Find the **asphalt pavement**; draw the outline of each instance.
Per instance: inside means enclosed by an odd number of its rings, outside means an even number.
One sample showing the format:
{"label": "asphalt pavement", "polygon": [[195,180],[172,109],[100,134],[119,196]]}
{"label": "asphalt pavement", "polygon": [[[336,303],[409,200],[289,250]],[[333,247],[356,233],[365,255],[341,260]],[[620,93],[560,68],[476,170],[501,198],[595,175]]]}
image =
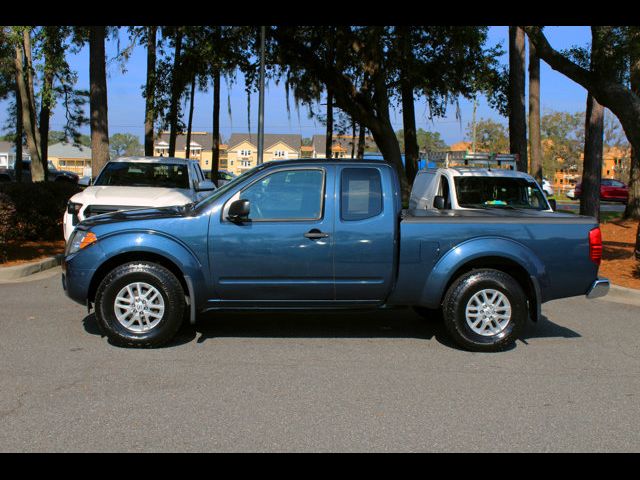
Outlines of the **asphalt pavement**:
{"label": "asphalt pavement", "polygon": [[468,353],[452,345],[438,320],[425,321],[408,309],[369,313],[283,313],[217,314],[202,320],[194,327],[185,325],[172,345],[154,350],[131,350],[114,347],[99,334],[94,316],[64,296],[57,267],[25,282],[0,284],[0,452],[44,451],[438,451],[639,451],[640,439],[640,307],[584,298],[558,300],[544,305],[542,321],[528,326],[522,341],[509,351],[498,353]]}

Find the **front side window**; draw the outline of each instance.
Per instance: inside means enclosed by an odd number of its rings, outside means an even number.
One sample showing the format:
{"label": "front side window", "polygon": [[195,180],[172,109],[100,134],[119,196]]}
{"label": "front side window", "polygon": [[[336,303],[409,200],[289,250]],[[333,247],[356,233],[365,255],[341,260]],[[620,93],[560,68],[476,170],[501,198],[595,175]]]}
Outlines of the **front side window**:
{"label": "front side window", "polygon": [[348,221],[361,220],[374,217],[380,214],[383,208],[381,183],[380,174],[378,170],[374,168],[346,168],[342,170],[341,179],[341,218]]}
{"label": "front side window", "polygon": [[250,186],[240,194],[240,199],[246,199],[250,201],[250,220],[316,220],[321,219],[324,194],[324,171],[315,169],[305,169],[303,170],[291,170],[276,172],[265,177]]}
{"label": "front side window", "polygon": [[189,177],[186,165],[133,162],[109,162],[95,181],[95,185],[109,186],[156,187],[189,189]]}
{"label": "front side window", "polygon": [[504,177],[491,177],[471,176],[469,177],[455,177],[455,185],[459,207],[467,208],[514,208],[546,210],[548,206],[543,193],[534,181],[526,178]]}

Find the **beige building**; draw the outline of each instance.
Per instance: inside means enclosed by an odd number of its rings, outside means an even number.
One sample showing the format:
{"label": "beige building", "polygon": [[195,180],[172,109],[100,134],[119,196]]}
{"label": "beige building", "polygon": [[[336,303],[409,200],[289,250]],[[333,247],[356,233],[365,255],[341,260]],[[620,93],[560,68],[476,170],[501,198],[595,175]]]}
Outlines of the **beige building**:
{"label": "beige building", "polygon": [[91,148],[83,145],[74,146],[73,143],[61,142],[48,146],[48,160],[52,162],[57,169],[71,171],[81,176],[91,176]]}
{"label": "beige building", "polygon": [[[228,171],[236,175],[241,174],[257,165],[257,156],[258,151],[257,144],[257,134],[246,134],[232,134],[228,142],[227,157],[224,168],[221,161],[220,168]],[[264,134],[264,145],[263,162],[278,160],[288,160],[301,158],[301,135],[297,134]]]}
{"label": "beige building", "polygon": [[[213,137],[212,132],[192,132],[190,142],[190,151],[189,158],[198,160],[202,168],[205,172],[211,169]],[[154,156],[168,156],[169,148],[169,137],[170,133],[165,131],[160,134],[154,142]],[[186,158],[186,133],[179,133],[176,137],[176,142],[175,157],[180,158]],[[219,170],[226,170],[227,145],[222,144],[222,140],[220,137],[220,147]]]}

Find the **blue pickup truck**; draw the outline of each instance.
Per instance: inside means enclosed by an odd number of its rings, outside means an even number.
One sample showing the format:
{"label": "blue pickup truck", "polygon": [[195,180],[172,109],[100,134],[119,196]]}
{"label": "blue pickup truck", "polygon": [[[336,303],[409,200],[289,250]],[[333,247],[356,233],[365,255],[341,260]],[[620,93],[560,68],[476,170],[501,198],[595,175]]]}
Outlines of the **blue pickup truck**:
{"label": "blue pickup truck", "polygon": [[393,168],[381,161],[300,160],[266,163],[243,174],[199,202],[181,206],[126,211],[94,216],[80,223],[68,243],[63,265],[62,283],[68,297],[95,310],[98,324],[113,344],[132,347],[157,346],[170,341],[186,317],[194,324],[199,314],[213,311],[283,309],[365,309],[410,307],[427,316],[440,308],[449,334],[461,347],[473,351],[500,351],[513,343],[520,335],[527,319],[538,320],[542,303],[554,299],[582,295],[592,298],[607,294],[609,281],[597,278],[602,249],[600,230],[595,218],[550,212],[547,204],[520,204],[506,208],[481,208],[458,211],[441,207],[406,211],[402,210],[399,181]]}

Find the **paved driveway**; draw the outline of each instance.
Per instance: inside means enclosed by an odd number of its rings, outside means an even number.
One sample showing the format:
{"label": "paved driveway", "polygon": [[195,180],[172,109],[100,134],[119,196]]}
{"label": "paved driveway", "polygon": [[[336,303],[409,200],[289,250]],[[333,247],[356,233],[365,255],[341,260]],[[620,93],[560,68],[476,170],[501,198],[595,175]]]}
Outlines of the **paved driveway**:
{"label": "paved driveway", "polygon": [[343,314],[226,314],[183,329],[172,346],[155,350],[130,350],[113,347],[99,335],[94,317],[63,295],[58,274],[54,271],[38,281],[0,285],[0,451],[149,451],[153,450],[232,451],[639,451],[640,439],[640,307],[598,300],[572,299],[552,302],[543,306],[544,320],[528,329],[524,340],[510,351],[496,354],[467,353],[451,346],[440,323],[424,321],[408,310]]}

